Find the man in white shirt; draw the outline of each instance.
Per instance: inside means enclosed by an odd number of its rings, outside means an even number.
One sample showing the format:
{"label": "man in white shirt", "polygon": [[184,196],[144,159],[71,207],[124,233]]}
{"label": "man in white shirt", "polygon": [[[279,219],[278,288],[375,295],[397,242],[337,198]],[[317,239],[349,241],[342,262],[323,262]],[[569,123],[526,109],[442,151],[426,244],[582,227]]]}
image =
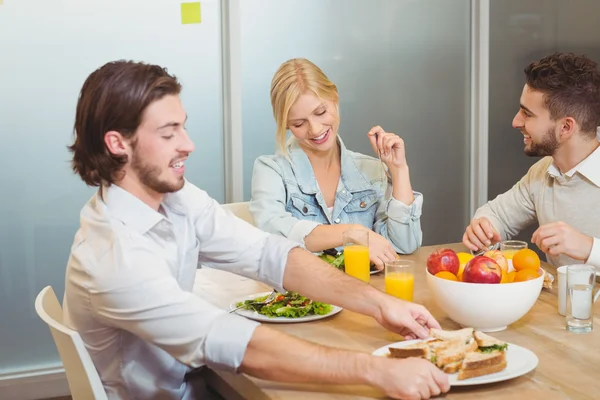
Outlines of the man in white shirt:
{"label": "man in white shirt", "polygon": [[463,236],[463,243],[473,251],[482,250],[495,243],[515,236],[518,232],[537,221],[540,225],[531,238],[531,242],[538,246],[547,256],[549,262],[557,266],[584,262],[600,269],[600,144],[596,129],[600,124],[600,74],[597,63],[582,55],[556,53],[531,64],[525,70],[526,80],[520,100],[520,109],[513,119],[513,127],[520,130],[524,137],[525,153],[529,156],[544,157],[530,168],[527,174],[508,191],[479,208]]}
{"label": "man in white shirt", "polygon": [[184,179],[185,163],[194,146],[185,129],[186,115],[179,98],[180,84],[160,66],[128,62],[112,62],[90,74],[82,88],[77,107],[74,144],[69,148],[73,153],[73,168],[87,184],[100,188],[81,211],[81,227],[76,235],[67,267],[64,307],[65,323],[80,333],[89,351],[110,399],[180,399],[205,398],[184,380],[191,369],[203,366],[245,373],[261,378],[282,381],[374,385],[393,398],[429,398],[449,389],[447,377],[430,362],[420,359],[395,360],[321,346],[282,333],[215,307],[191,293],[198,262],[265,282],[280,291],[293,290],[315,300],[333,304],[374,317],[384,327],[410,338],[428,336],[428,328],[440,326],[424,307],[396,299],[338,271],[285,238],[263,232],[225,211],[204,192]]}

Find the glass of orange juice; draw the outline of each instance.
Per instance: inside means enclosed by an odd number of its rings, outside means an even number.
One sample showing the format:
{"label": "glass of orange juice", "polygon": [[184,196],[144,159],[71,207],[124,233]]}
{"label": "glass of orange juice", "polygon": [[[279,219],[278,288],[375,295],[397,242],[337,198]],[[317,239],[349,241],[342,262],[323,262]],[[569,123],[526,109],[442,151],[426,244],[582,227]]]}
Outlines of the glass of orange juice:
{"label": "glass of orange juice", "polygon": [[386,293],[401,299],[413,302],[414,284],[414,262],[409,260],[395,260],[385,263],[385,283]]}
{"label": "glass of orange juice", "polygon": [[528,248],[527,242],[516,240],[509,240],[501,242],[500,246],[500,250],[505,257],[509,260],[511,260],[516,252],[523,249]]}
{"label": "glass of orange juice", "polygon": [[344,249],[344,256],[345,272],[349,275],[368,283],[370,280],[370,267],[369,244],[369,232],[366,230],[349,230],[342,233]]}

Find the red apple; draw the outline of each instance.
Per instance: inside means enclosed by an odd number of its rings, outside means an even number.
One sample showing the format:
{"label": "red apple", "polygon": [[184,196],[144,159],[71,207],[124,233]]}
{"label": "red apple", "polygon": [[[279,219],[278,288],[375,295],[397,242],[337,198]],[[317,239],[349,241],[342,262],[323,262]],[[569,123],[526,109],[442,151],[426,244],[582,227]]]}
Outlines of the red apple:
{"label": "red apple", "polygon": [[427,263],[427,269],[430,274],[434,275],[442,271],[449,271],[455,275],[459,272],[460,262],[458,256],[454,250],[448,249],[437,249],[428,256]]}
{"label": "red apple", "polygon": [[477,283],[494,284],[500,283],[502,276],[502,269],[496,261],[486,256],[476,256],[466,264],[463,274],[463,282]]}
{"label": "red apple", "polygon": [[508,274],[508,262],[506,258],[500,250],[491,250],[486,252],[482,255],[493,259],[500,266],[504,274]]}

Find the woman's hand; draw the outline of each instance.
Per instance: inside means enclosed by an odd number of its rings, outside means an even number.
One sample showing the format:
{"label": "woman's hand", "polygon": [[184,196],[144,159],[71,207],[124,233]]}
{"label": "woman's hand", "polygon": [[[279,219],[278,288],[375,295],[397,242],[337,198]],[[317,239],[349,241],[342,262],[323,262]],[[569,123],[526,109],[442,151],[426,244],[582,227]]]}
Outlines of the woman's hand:
{"label": "woman's hand", "polygon": [[403,140],[397,134],[385,132],[379,125],[371,129],[368,133],[369,140],[375,152],[386,165],[390,171],[407,167],[407,163],[405,153],[405,145]]}
{"label": "woman's hand", "polygon": [[371,230],[369,230],[369,252],[370,260],[376,267],[380,271],[384,269],[384,263],[395,260],[397,255],[395,250],[391,244],[386,238]]}

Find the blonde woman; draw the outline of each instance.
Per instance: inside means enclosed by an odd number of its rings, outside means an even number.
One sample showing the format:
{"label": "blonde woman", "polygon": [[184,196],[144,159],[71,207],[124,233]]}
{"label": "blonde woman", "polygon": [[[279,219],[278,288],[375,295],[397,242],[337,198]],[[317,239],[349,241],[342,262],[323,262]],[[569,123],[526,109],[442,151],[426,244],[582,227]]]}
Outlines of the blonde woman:
{"label": "blonde woman", "polygon": [[[381,269],[386,261],[395,259],[397,253],[412,253],[422,244],[422,233],[420,224],[423,196],[412,190],[403,139],[376,126],[367,133],[368,140],[385,165],[385,170],[378,159],[348,150],[338,134],[340,122],[338,106],[339,102],[337,88],[316,65],[305,59],[292,59],[282,64],[274,76],[271,87],[271,101],[277,128],[277,138],[280,149],[275,155],[259,157],[254,164],[250,210],[259,229],[287,237],[303,244],[309,251],[316,252],[342,246],[342,232],[352,229],[368,229],[371,262]],[[293,135],[286,142],[287,130]]]}

